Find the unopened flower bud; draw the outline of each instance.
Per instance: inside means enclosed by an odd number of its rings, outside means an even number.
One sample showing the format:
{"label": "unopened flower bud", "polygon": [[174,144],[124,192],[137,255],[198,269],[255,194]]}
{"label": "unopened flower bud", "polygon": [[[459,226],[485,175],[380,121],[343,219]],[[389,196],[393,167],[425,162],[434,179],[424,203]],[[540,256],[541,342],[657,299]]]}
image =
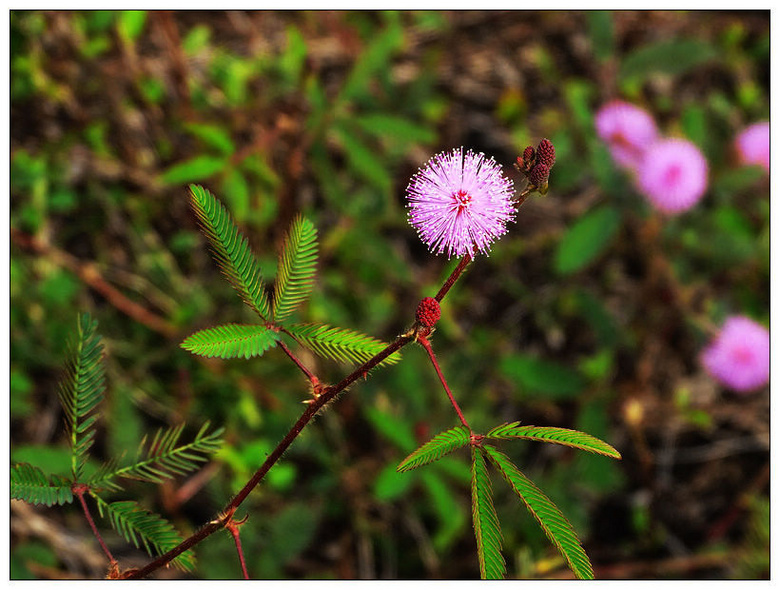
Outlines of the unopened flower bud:
{"label": "unopened flower bud", "polygon": [[530,182],[535,186],[540,187],[546,183],[548,179],[550,171],[548,166],[542,163],[538,163],[530,172],[528,176]]}
{"label": "unopened flower bud", "polygon": [[546,165],[548,169],[548,175],[550,170],[553,166],[556,160],[554,145],[546,138],[540,141],[536,151],[536,159],[537,163]]}
{"label": "unopened flower bud", "polygon": [[434,326],[441,316],[441,312],[439,303],[436,299],[429,297],[425,297],[419,302],[416,312],[416,318],[419,323],[425,327],[430,328]]}
{"label": "unopened flower bud", "polygon": [[523,169],[528,173],[532,168],[534,163],[535,157],[535,149],[531,146],[527,146],[524,151],[522,157],[523,165]]}

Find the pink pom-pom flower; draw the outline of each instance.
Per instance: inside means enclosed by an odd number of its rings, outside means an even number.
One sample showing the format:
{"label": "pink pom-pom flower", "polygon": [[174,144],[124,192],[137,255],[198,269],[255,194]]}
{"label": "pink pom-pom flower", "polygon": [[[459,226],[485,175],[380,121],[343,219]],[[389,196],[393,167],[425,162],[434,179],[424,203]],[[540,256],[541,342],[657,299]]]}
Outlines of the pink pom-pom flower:
{"label": "pink pom-pom flower", "polygon": [[692,143],[683,139],[672,138],[658,140],[645,151],[641,164],[637,168],[637,184],[639,189],[657,209],[668,214],[678,214],[687,210],[699,201],[707,188],[708,180],[708,167],[706,159],[698,148]]}
{"label": "pink pom-pom flower", "polygon": [[431,251],[438,254],[446,251],[448,257],[469,254],[473,256],[476,251],[487,253],[492,242],[506,232],[506,224],[514,219],[515,208],[511,200],[514,194],[512,181],[505,176],[497,163],[483,154],[457,148],[451,151],[437,154],[413,176],[407,189],[410,222]]}
{"label": "pink pom-pom flower", "polygon": [[748,165],[761,165],[768,174],[770,169],[770,129],[769,122],[758,122],[749,126],[738,135],[735,142],[737,152],[742,163]]}
{"label": "pink pom-pom flower", "polygon": [[654,120],[648,112],[632,104],[617,99],[604,105],[596,114],[595,121],[596,130],[599,137],[606,143],[612,157],[619,165],[627,168],[634,169],[641,163],[645,150],[658,139],[659,133]]}
{"label": "pink pom-pom flower", "polygon": [[733,316],[727,319],[718,335],[701,354],[701,360],[707,372],[725,386],[737,392],[746,393],[765,386],[769,381],[770,359],[770,336],[768,330],[761,325],[744,316]]}

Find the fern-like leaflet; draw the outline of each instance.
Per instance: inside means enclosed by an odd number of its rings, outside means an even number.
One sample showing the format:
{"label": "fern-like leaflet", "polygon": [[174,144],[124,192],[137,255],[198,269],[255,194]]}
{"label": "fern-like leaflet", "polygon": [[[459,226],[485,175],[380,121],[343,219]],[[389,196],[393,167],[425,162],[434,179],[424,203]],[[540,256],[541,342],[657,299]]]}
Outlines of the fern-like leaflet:
{"label": "fern-like leaflet", "polygon": [[98,404],[102,401],[104,392],[104,368],[102,360],[103,349],[100,338],[97,334],[97,322],[91,319],[88,314],[80,314],[78,322],[78,336],[71,346],[70,356],[66,363],[66,374],[59,388],[59,397],[64,411],[67,431],[71,449],[71,468],[74,480],[79,480],[86,460],[86,456],[94,441],[95,431],[93,427],[97,417],[93,412]]}
{"label": "fern-like leaflet", "polygon": [[397,468],[397,472],[404,472],[430,463],[436,461],[459,448],[468,445],[470,441],[470,431],[462,425],[449,430],[441,432],[429,441],[421,446],[402,461]]}
{"label": "fern-like leaflet", "polygon": [[[92,494],[98,505],[100,517],[107,516],[112,527],[126,540],[140,549],[141,545],[149,553],[163,554],[180,544],[182,539],[170,522],[156,514],[147,510],[134,501],[121,501],[108,503],[99,496]],[[195,558],[192,550],[187,550],[170,562],[184,571],[191,571],[195,564]]]}
{"label": "fern-like leaflet", "polygon": [[508,457],[490,445],[483,445],[482,450],[490,459],[499,472],[523,502],[534,517],[550,540],[559,550],[576,576],[581,579],[593,579],[593,571],[589,560],[571,524],[553,502],[510,461]]}
{"label": "fern-like leaflet", "polygon": [[308,298],[312,290],[318,254],[317,237],[317,231],[310,221],[299,215],[292,222],[279,257],[274,295],[273,310],[273,320],[277,322],[285,320],[299,304]]}
{"label": "fern-like leaflet", "polygon": [[191,335],[181,343],[181,347],[195,354],[207,357],[218,357],[224,359],[229,359],[239,357],[249,358],[262,355],[266,351],[275,346],[278,340],[278,335],[274,330],[262,325],[250,325],[228,324],[202,330]]}
{"label": "fern-like leaflet", "polygon": [[[285,327],[284,331],[290,335],[302,345],[319,355],[336,361],[360,363],[367,361],[385,348],[386,344],[369,336],[348,329],[329,326],[325,324],[294,324]],[[394,353],[384,360],[380,365],[388,365],[396,363],[400,358],[400,353]]]}
{"label": "fern-like leaflet", "polygon": [[184,424],[165,430],[159,429],[149,444],[146,437],[140,442],[136,460],[133,464],[120,468],[115,467],[105,471],[101,470],[89,481],[90,485],[97,487],[111,486],[118,477],[147,481],[157,483],[196,470],[200,463],[207,461],[208,455],[214,453],[220,448],[222,428],[206,434],[210,423],[206,422],[191,442],[177,446],[180,437],[184,428]]}
{"label": "fern-like leaflet", "polygon": [[[95,410],[104,397],[104,370],[102,362],[102,348],[96,322],[87,313],[78,317],[78,331],[68,359],[66,375],[59,388],[59,398],[63,406],[70,440],[72,478],[46,474],[43,470],[26,462],[11,466],[11,497],[33,504],[63,504],[72,502],[74,493],[81,495],[85,490],[96,500],[101,515],[107,513],[110,523],[123,537],[140,547],[139,542],[149,551],[151,547],[160,554],[166,552],[180,543],[182,539],[167,520],[142,508],[134,502],[116,502],[109,504],[97,494],[101,491],[122,489],[115,479],[121,477],[157,482],[195,470],[212,453],[217,451],[221,442],[221,429],[207,435],[208,422],[202,427],[192,442],[178,446],[184,425],[159,431],[148,446],[145,440],[141,442],[136,463],[117,469],[118,460],[114,459],[105,463],[84,483],[82,476],[87,454],[94,440],[96,423],[98,415]],[[186,570],[192,569],[195,560],[191,552],[186,552],[173,562]]]}
{"label": "fern-like leaflet", "polygon": [[268,319],[269,305],[258,263],[250,249],[248,241],[241,233],[224,206],[207,190],[197,185],[190,185],[192,207],[199,221],[203,232],[209,240],[215,259],[229,281],[245,303],[250,307],[264,320]]}
{"label": "fern-like leaflet", "polygon": [[620,453],[609,444],[597,438],[582,432],[563,428],[553,427],[521,426],[519,422],[513,422],[496,427],[489,431],[485,436],[490,439],[525,439],[558,444],[571,447],[617,459],[621,458]]}
{"label": "fern-like leaflet", "polygon": [[47,506],[70,503],[73,499],[71,488],[72,483],[69,479],[54,475],[48,476],[38,467],[25,463],[12,465],[10,474],[11,498],[21,500],[31,504],[43,504]]}
{"label": "fern-like leaflet", "polygon": [[473,523],[477,544],[480,572],[482,579],[502,579],[506,572],[504,559],[501,553],[502,537],[500,526],[492,498],[492,488],[483,454],[476,446],[472,446],[472,509]]}

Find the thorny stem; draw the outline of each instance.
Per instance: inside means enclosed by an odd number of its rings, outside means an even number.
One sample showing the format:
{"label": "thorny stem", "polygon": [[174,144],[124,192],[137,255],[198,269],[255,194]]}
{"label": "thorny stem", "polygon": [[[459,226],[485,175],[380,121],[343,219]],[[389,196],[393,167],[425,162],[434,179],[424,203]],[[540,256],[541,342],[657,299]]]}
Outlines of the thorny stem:
{"label": "thorny stem", "polygon": [[[318,397],[312,400],[302,415],[247,483],[221,512],[232,514],[258,484],[315,415],[329,402],[356,380],[363,376],[386,358],[413,340],[412,335],[402,335],[389,345],[334,386],[329,387]],[[176,547],[139,569],[126,572],[125,579],[138,579],[146,576],[168,563],[179,555],[226,525],[223,519],[217,519],[210,522]]]}
{"label": "thorny stem", "polygon": [[84,484],[75,484],[72,489],[72,491],[79,499],[83,509],[84,513],[89,524],[103,551],[106,555],[112,565],[117,564],[116,560],[113,556],[103,540],[95,524],[87,505],[83,494],[90,489]]}
{"label": "thorny stem", "polygon": [[473,433],[453,395],[439,366],[431,345],[427,338],[423,336],[418,336],[417,341],[425,348],[430,358],[436,372],[456,412],[462,423],[469,431],[473,436]]}
{"label": "thorny stem", "polygon": [[[416,339],[412,330],[402,335],[335,385],[327,387],[320,395],[311,400],[304,412],[252,477],[223,510],[222,514],[232,515],[297,437],[303,429],[320,410],[359,378],[367,376],[368,372],[392,354]],[[221,517],[211,521],[173,549],[155,559],[142,568],[128,571],[123,575],[125,579],[141,579],[167,564],[179,555],[230,523],[230,518]],[[435,299],[440,302],[458,279],[465,268],[472,260],[470,255],[466,254],[438,292]],[[467,423],[445,383],[450,398],[464,425],[468,428]],[[431,357],[443,383],[444,379],[433,356]]]}
{"label": "thorny stem", "polygon": [[248,580],[249,578],[241,542],[240,538],[239,527],[245,520],[241,522],[236,522],[231,519],[225,526],[233,537],[236,547],[244,578]]}
{"label": "thorny stem", "polygon": [[311,383],[315,388],[319,383],[319,379],[302,363],[282,341],[279,341],[278,343],[280,347],[287,355],[298,367],[304,374]]}

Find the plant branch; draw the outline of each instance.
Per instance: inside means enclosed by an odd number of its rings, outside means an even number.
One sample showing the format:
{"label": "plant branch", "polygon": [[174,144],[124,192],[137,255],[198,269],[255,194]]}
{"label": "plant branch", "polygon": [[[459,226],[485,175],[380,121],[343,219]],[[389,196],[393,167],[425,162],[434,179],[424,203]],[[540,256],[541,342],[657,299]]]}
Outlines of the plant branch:
{"label": "plant branch", "polygon": [[435,297],[435,298],[439,303],[458,279],[466,267],[472,260],[471,254],[466,254],[442,286]]}
{"label": "plant branch", "polygon": [[417,341],[424,347],[428,354],[436,372],[455,410],[463,425],[473,434],[473,432],[466,420],[450,389],[442,372],[439,366],[431,345],[427,338],[419,335]]}
{"label": "plant branch", "polygon": [[[337,384],[326,389],[323,394],[312,400],[304,412],[277,446],[268,456],[265,461],[252,477],[223,510],[223,514],[232,514],[258,484],[311,420],[323,407],[351,384],[395,352],[413,340],[412,335],[402,335],[371,359],[359,367]],[[125,579],[138,579],[146,576],[168,563],[179,555],[226,525],[222,517],[210,522],[176,547],[159,557],[140,569],[128,571],[125,575]]]}
{"label": "plant branch", "polygon": [[[319,385],[319,380],[292,352],[286,345],[286,344],[279,339],[278,345],[297,366],[300,369],[315,388]],[[280,331],[287,333],[282,327]]]}
{"label": "plant branch", "polygon": [[248,574],[240,537],[239,526],[245,522],[246,518],[239,522],[237,522],[231,519],[226,525],[226,527],[233,537],[241,566],[244,579],[250,579]]}
{"label": "plant branch", "polygon": [[83,494],[89,490],[88,486],[84,484],[74,484],[71,491],[78,497],[87,520],[104,553],[105,553],[112,565],[117,564],[116,560],[113,556],[103,540],[97,528],[89,510]]}
{"label": "plant branch", "polygon": [[[283,454],[305,427],[320,410],[359,378],[366,376],[368,372],[392,354],[413,341],[417,337],[414,329],[398,337],[390,344],[335,385],[325,388],[322,394],[312,399],[303,413],[251,478],[222,511],[222,516],[208,523],[176,547],[155,559],[142,568],[128,571],[124,575],[125,579],[141,579],[167,564],[178,556],[215,532],[227,526],[235,511]],[[471,260],[471,256],[466,254],[442,287],[436,297],[437,301],[441,301],[460,276],[462,272]],[[451,394],[450,398],[464,424],[469,428]],[[437,371],[438,365],[432,357]],[[444,381],[439,370],[440,378]]]}

